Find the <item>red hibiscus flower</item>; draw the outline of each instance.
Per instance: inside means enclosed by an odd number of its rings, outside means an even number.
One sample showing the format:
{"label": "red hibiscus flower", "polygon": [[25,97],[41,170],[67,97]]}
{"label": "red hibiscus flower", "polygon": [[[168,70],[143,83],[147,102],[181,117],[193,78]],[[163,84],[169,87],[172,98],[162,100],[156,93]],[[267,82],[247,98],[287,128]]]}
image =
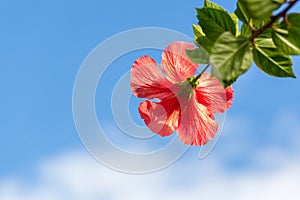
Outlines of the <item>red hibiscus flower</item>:
{"label": "red hibiscus flower", "polygon": [[[179,137],[182,142],[189,145],[204,145],[216,135],[218,125],[214,118],[213,114],[223,112],[231,106],[234,92],[231,86],[224,89],[215,77],[211,77],[209,73],[203,72],[194,77],[194,74],[198,68],[198,64],[191,62],[186,55],[186,49],[194,49],[193,45],[185,42],[173,42],[163,51],[162,55],[161,70],[153,59],[148,56],[144,56],[137,59],[132,66],[130,84],[133,94],[140,98],[144,98],[149,99],[142,102],[139,107],[140,116],[151,131],[162,136],[169,136],[176,130]],[[157,99],[161,101],[152,101],[148,101],[153,99]]]}

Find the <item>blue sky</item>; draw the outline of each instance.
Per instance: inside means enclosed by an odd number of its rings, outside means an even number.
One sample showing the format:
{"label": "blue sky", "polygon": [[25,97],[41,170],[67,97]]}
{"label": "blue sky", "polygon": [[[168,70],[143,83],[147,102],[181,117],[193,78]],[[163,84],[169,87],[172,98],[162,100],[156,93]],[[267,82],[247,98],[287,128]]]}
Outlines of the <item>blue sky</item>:
{"label": "blue sky", "polygon": [[[192,37],[191,23],[197,23],[194,8],[201,7],[203,2],[194,0],[182,1],[146,1],[142,0],[114,1],[98,1],[94,0],[82,1],[42,1],[32,0],[26,1],[2,0],[0,4],[0,56],[1,123],[0,130],[0,191],[4,190],[8,193],[3,198],[11,199],[12,192],[5,189],[7,179],[31,185],[27,192],[38,193],[38,182],[45,180],[40,177],[44,172],[37,172],[37,168],[41,165],[47,175],[49,171],[58,177],[66,169],[75,167],[74,188],[70,186],[68,195],[60,196],[59,189],[47,190],[51,194],[57,194],[51,199],[69,199],[80,190],[81,183],[76,184],[76,180],[91,181],[94,177],[81,170],[96,171],[95,179],[102,177],[104,172],[112,176],[104,176],[104,182],[111,178],[116,181],[120,178],[126,183],[125,175],[108,170],[92,160],[84,148],[77,134],[72,115],[72,95],[75,78],[81,64],[90,51],[103,41],[113,35],[129,29],[143,27],[161,27],[176,30]],[[299,79],[281,79],[267,76],[254,66],[234,84],[235,96],[232,108],[228,111],[224,131],[215,149],[206,160],[200,161],[197,158],[199,148],[193,147],[177,163],[153,176],[145,175],[145,183],[154,184],[157,177],[172,177],[178,186],[184,191],[202,186],[201,178],[202,172],[196,180],[186,179],[184,175],[201,170],[213,169],[206,177],[213,186],[214,180],[222,187],[221,183],[233,180],[227,177],[232,176],[235,181],[232,185],[236,184],[252,175],[251,182],[260,183],[263,172],[279,168],[274,179],[289,182],[285,173],[293,165],[298,166],[300,152],[299,145],[300,104]],[[110,80],[106,84],[114,84],[118,77],[129,70],[135,58],[148,53],[159,61],[161,52],[148,50],[134,52],[122,57],[114,63],[105,76]],[[98,189],[105,188],[100,199],[118,199],[110,197],[110,190],[115,191],[113,186],[107,188],[96,181],[95,185],[84,184],[82,200]],[[219,1],[216,2],[232,12],[235,7],[235,1]],[[300,76],[300,58],[293,57],[295,75]],[[111,113],[97,116],[113,127]],[[109,95],[101,99],[98,94],[97,110],[101,112],[102,100],[109,100]],[[130,111],[134,119],[140,124],[135,106],[131,106]],[[134,176],[132,186],[143,180],[142,175],[138,178]],[[165,144],[162,138],[154,138],[158,143]],[[55,178],[55,182],[67,185],[64,181]],[[208,186],[203,185],[202,189],[209,194]],[[222,179],[218,179],[214,173],[214,168]],[[81,168],[80,164],[82,160],[88,163]],[[120,190],[120,194],[127,194],[126,191]],[[47,182],[44,188],[51,188]],[[34,199],[30,193],[27,199]],[[98,199],[96,194],[90,198]],[[299,10],[300,4],[294,9]],[[134,105],[138,103],[132,100]],[[167,180],[161,180],[161,184]],[[109,90],[109,86],[104,87]]]}

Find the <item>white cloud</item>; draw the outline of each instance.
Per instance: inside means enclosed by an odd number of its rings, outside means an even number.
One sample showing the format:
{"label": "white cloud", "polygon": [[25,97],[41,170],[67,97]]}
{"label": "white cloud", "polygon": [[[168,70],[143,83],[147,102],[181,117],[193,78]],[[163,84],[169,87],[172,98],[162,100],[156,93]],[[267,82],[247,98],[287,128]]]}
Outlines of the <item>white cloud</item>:
{"label": "white cloud", "polygon": [[[85,152],[71,152],[54,156],[43,161],[36,166],[35,177],[32,181],[17,177],[11,177],[0,180],[0,200],[7,200],[106,200],[130,200],[141,199],[146,200],[154,199],[158,200],[163,199],[179,200],[183,199],[226,200],[279,200],[283,199],[298,200],[300,195],[300,160],[298,159],[300,151],[293,151],[271,143],[259,148],[254,148],[250,155],[244,153],[249,151],[243,146],[254,142],[251,138],[251,130],[253,126],[249,120],[244,120],[239,116],[239,120],[228,118],[228,124],[216,149],[205,160],[196,160],[197,156],[189,157],[194,148],[181,159],[168,168],[154,173],[141,175],[124,174],[104,167]],[[286,130],[290,135],[286,140],[287,144],[299,146],[299,121],[298,114],[291,111],[285,110],[274,117],[274,125],[270,132],[278,130]],[[242,153],[232,154],[251,158],[252,163],[259,163],[260,168],[252,170],[247,169],[240,171],[224,168],[224,157],[224,152],[219,155],[220,149],[235,145],[239,142],[239,146],[227,151],[227,155],[240,149]],[[240,133],[240,137],[233,136]]]}
{"label": "white cloud", "polygon": [[13,178],[1,181],[0,188],[0,200],[62,200],[68,199],[77,200],[83,200],[87,199],[92,200],[111,199],[115,200],[156,199],[171,199],[176,200],[182,199],[237,200],[270,199],[275,200],[283,199],[296,200],[300,195],[299,187],[300,179],[300,162],[297,161],[285,160],[282,165],[274,170],[256,171],[247,171],[236,173],[224,170],[221,164],[213,158],[208,158],[202,161],[185,162],[182,160],[176,163],[171,167],[155,173],[142,175],[135,175],[120,173],[104,167],[85,153],[75,152],[63,155],[60,155],[42,163],[37,168],[37,173],[38,177],[36,181],[26,181]]}

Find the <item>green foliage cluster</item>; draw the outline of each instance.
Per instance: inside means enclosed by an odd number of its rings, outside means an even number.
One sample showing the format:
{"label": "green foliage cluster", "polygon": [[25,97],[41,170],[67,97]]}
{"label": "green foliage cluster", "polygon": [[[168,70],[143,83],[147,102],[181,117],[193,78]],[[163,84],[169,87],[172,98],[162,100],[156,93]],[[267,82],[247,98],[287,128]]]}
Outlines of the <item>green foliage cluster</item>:
{"label": "green foliage cluster", "polygon": [[[220,78],[225,88],[236,81],[238,77],[247,71],[250,67],[253,60],[258,67],[267,74],[278,77],[295,77],[292,67],[291,55],[300,55],[300,13],[288,13],[298,0],[238,0],[235,12],[230,14],[222,7],[208,0],[205,0],[203,8],[197,8],[198,25],[193,25],[194,34],[195,34],[194,42],[199,47],[192,50],[187,50],[187,54],[191,60],[199,64],[205,64],[210,63],[212,67],[212,74]],[[239,27],[238,20],[243,24]],[[271,15],[275,12],[277,11],[277,15]],[[213,72],[219,73],[219,77]],[[285,7],[282,9],[278,8]]]}

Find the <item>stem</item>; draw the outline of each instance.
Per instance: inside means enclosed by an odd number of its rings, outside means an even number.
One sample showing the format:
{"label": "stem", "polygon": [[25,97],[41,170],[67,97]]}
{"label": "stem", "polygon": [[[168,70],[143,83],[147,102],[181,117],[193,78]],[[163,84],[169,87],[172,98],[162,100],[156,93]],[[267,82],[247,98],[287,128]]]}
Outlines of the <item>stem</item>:
{"label": "stem", "polygon": [[210,66],[210,64],[209,64],[207,65],[206,65],[204,69],[196,76],[193,80],[196,82],[201,76]]}
{"label": "stem", "polygon": [[271,16],[270,21],[266,24],[265,25],[258,29],[253,31],[252,34],[249,39],[252,43],[253,42],[255,38],[262,34],[266,29],[270,28],[273,24],[275,22],[280,18],[286,16],[286,14],[295,4],[298,0],[291,0],[288,2],[289,4],[286,8],[276,15],[275,16]]}

